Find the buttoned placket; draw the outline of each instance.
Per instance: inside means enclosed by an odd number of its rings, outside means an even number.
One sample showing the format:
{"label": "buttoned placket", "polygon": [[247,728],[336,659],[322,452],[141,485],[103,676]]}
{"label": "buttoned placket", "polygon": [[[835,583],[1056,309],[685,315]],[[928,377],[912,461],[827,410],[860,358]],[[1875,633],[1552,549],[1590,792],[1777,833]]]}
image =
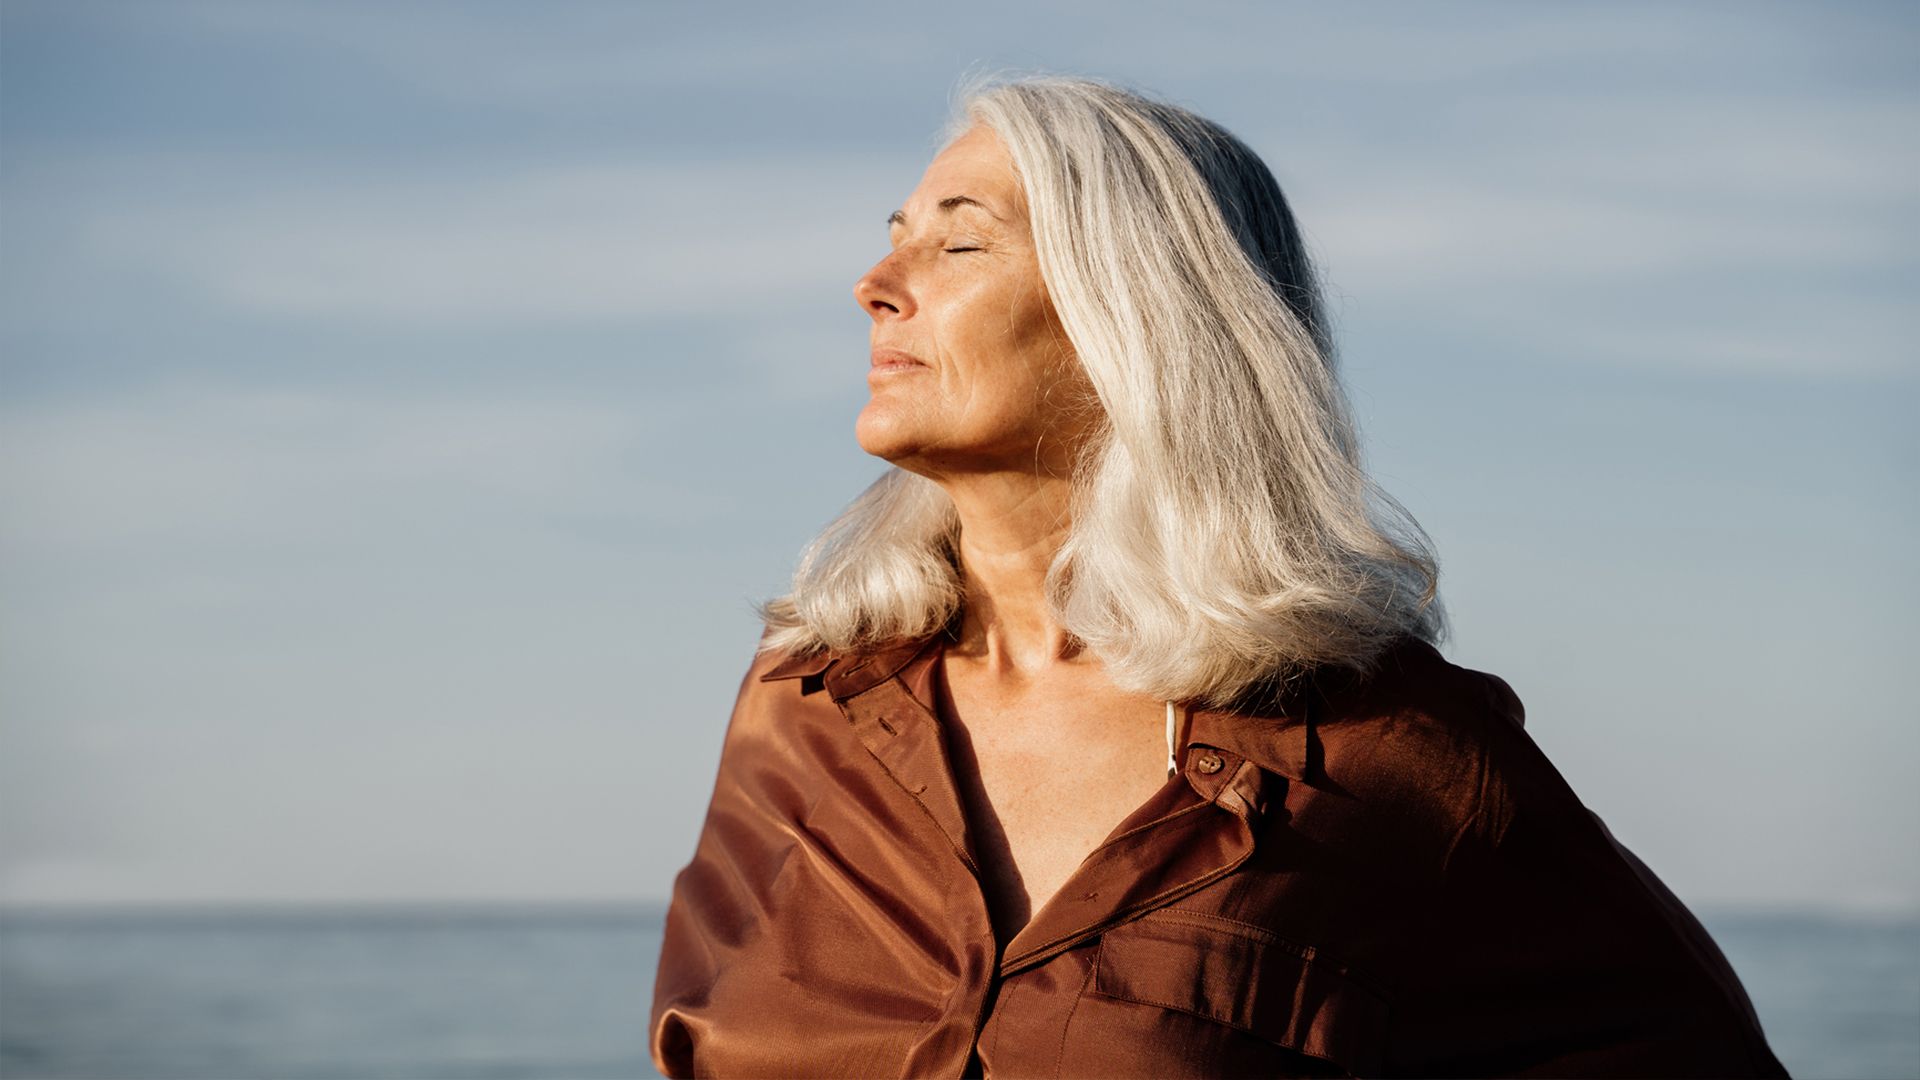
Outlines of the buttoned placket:
{"label": "buttoned placket", "polygon": [[[977,996],[971,1030],[932,1042],[951,1047],[963,1064],[985,1024],[996,984],[1093,938],[1110,927],[1169,904],[1234,871],[1252,855],[1260,813],[1275,800],[1286,782],[1238,753],[1203,741],[1219,728],[1220,713],[1196,709],[1186,726],[1183,770],[1116,826],[1008,943],[995,969],[965,972],[956,993],[971,988]],[[930,701],[922,701],[907,687],[908,676],[938,661],[943,644],[936,638],[805,671],[814,687],[826,689],[874,760],[932,818],[975,887],[961,904],[961,956],[979,955],[963,943],[979,936],[991,958],[995,941],[972,835],[939,720]],[[908,1060],[906,1072],[944,1072],[931,1060]]]}

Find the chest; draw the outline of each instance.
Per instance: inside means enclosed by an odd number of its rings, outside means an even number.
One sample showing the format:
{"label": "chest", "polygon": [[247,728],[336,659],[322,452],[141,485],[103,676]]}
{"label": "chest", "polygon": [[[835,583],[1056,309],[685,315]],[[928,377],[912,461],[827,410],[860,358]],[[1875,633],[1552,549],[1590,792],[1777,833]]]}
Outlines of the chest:
{"label": "chest", "polygon": [[1167,782],[1164,704],[1094,686],[1062,687],[1009,696],[974,692],[961,680],[954,680],[940,696],[941,719],[996,931],[1003,942],[1011,938],[1115,829]]}

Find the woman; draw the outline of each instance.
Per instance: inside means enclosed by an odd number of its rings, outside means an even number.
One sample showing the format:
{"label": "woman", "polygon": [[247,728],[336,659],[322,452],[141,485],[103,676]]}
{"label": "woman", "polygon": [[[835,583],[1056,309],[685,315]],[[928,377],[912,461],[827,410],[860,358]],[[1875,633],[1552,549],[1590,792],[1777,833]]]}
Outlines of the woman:
{"label": "woman", "polygon": [[889,224],[893,248],[854,288],[872,323],[871,398],[856,424],[860,446],[894,466],[812,545],[787,596],[766,606],[763,648],[742,685],[697,854],[676,880],[652,1010],[655,1064],[671,1076],[1782,1075],[1738,981],[1698,922],[1578,801],[1521,729],[1521,705],[1500,679],[1451,666],[1432,647],[1442,625],[1425,537],[1362,473],[1314,275],[1282,192],[1246,145],[1194,114],[1091,81],[1037,78],[972,93],[953,136]]}

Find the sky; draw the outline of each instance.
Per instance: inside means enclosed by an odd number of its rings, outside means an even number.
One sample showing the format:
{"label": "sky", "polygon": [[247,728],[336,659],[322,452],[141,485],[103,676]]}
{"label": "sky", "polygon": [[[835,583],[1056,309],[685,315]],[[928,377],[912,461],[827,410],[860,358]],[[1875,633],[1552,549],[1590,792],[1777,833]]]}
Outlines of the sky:
{"label": "sky", "polygon": [[1446,656],[1508,680],[1526,704],[1529,731],[1588,806],[1689,904],[1861,912],[1920,912],[1920,712],[1902,674],[1915,651],[1916,409],[1920,198],[1920,9],[1910,4],[1005,4],[933,5],[7,2],[0,9],[0,904],[634,901],[661,899],[694,849],[730,707],[759,633],[752,604],[781,591],[803,544],[885,467],[855,446],[868,338],[850,286],[886,249],[885,217],[915,185],[964,77],[1036,69],[1108,77],[1189,106],[1238,132],[1273,168],[1321,264],[1372,472],[1434,537],[1454,632]]}

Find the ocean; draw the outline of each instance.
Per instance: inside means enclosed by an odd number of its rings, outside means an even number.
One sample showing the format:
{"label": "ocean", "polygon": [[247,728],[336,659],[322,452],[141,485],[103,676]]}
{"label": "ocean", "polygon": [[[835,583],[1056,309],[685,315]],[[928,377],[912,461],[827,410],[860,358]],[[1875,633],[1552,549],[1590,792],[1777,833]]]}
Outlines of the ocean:
{"label": "ocean", "polygon": [[[298,911],[16,912],[0,915],[0,1077],[15,1080],[396,1080],[540,1078],[589,1080],[654,1076],[645,1045],[652,976],[661,940],[658,908],[626,910],[311,909]],[[1775,1051],[1796,1078],[1920,1078],[1920,921],[1702,912],[1702,916],[1749,989]]]}

